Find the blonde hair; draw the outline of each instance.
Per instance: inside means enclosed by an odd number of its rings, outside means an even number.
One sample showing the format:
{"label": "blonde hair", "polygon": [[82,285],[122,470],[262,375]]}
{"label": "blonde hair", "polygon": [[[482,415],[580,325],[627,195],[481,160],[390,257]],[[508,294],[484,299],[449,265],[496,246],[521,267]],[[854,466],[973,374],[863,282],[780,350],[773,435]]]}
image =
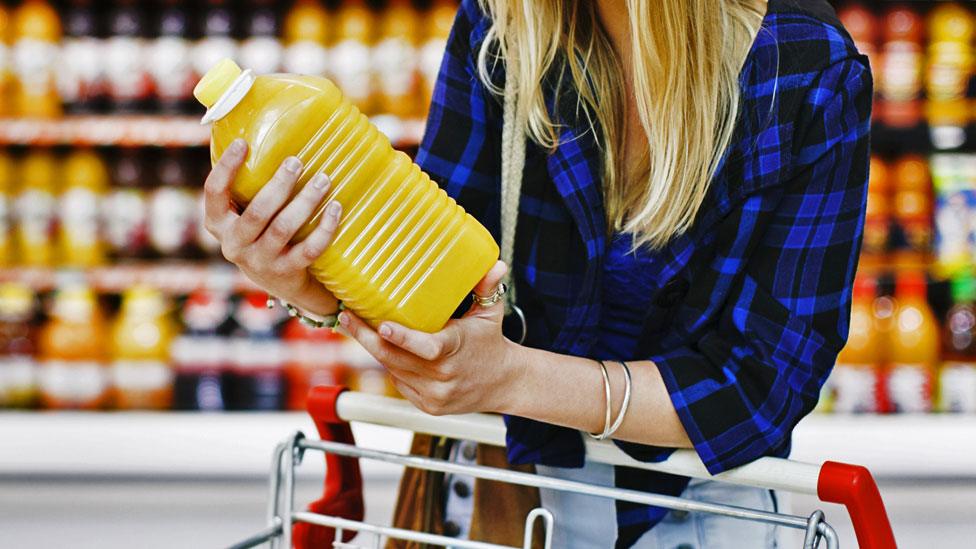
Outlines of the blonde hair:
{"label": "blonde hair", "polygon": [[[570,82],[579,96],[577,111],[583,111],[603,150],[604,170],[603,188],[608,229],[633,234],[634,248],[645,245],[658,249],[691,227],[706,195],[712,177],[732,139],[737,118],[740,93],[737,79],[764,16],[758,0],[626,0],[629,17],[633,82],[638,115],[650,146],[640,164],[647,185],[625,184],[625,164],[619,160],[623,152],[626,102],[622,64],[599,20],[595,0],[479,0],[493,21],[478,55],[479,78],[496,95],[504,91],[489,78],[493,64],[505,59],[506,70],[517,73],[518,118],[524,121],[522,132],[540,145],[553,150],[559,143],[559,120],[553,120],[546,107],[543,87],[539,85],[557,67],[559,87]],[[555,105],[565,90],[556,89]]]}

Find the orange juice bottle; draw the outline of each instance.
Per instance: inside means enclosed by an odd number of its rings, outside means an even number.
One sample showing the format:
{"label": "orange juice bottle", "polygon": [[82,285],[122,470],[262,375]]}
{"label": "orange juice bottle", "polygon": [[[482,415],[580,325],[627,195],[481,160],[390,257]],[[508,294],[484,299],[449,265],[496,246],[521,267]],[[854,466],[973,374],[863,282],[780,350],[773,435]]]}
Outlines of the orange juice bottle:
{"label": "orange juice bottle", "polygon": [[55,117],[61,114],[61,104],[56,88],[55,73],[62,30],[59,16],[51,4],[42,0],[25,0],[12,14],[13,64],[16,79],[13,106],[15,113],[23,116],[36,117]]}
{"label": "orange juice bottle", "polygon": [[329,53],[328,55],[329,37],[329,14],[318,0],[298,0],[288,12],[283,23],[283,37],[285,44],[283,67],[286,72],[291,73],[318,76],[327,76]]}
{"label": "orange juice bottle", "polygon": [[0,150],[0,267],[10,266],[14,259],[13,248],[11,238],[11,217],[13,213],[12,203],[14,196],[14,190],[15,166],[9,154],[4,150]]}
{"label": "orange juice bottle", "polygon": [[372,51],[372,67],[377,95],[377,111],[401,117],[408,117],[416,114],[419,86],[418,59],[418,48],[420,24],[419,15],[409,0],[392,0],[387,5],[380,20],[379,29],[379,39]]}
{"label": "orange juice bottle", "polygon": [[98,409],[106,406],[109,399],[109,373],[106,367],[106,329],[104,319],[93,291],[86,286],[73,284],[61,288],[56,294],[50,314],[50,319],[41,329],[38,343],[39,365],[39,383],[41,402],[44,407],[56,409]]}
{"label": "orange juice bottle", "polygon": [[829,380],[832,410],[837,413],[875,413],[879,411],[879,394],[881,390],[881,382],[880,359],[883,342],[877,330],[874,313],[874,302],[876,294],[876,283],[874,279],[866,276],[858,276],[854,283],[849,333],[845,347],[841,350]]}
{"label": "orange juice bottle", "polygon": [[16,218],[15,238],[22,265],[34,267],[45,267],[53,265],[54,241],[56,222],[56,160],[49,151],[35,150],[28,153],[20,163],[19,178],[20,188],[14,203],[14,210]]}
{"label": "orange juice bottle", "polygon": [[935,372],[939,360],[940,342],[939,326],[927,301],[927,283],[925,275],[917,270],[898,273],[895,298],[897,302],[892,332],[890,336],[889,358],[890,362],[887,375],[887,394],[894,411],[904,413],[922,413],[931,411],[933,406],[933,393]]}
{"label": "orange juice bottle", "polygon": [[326,79],[306,76],[279,75],[254,77],[227,60],[211,70],[194,90],[197,98],[210,109],[203,120],[212,122],[211,160],[216,161],[234,138],[243,137],[250,145],[247,159],[230,191],[236,204],[245,206],[288,155],[297,155],[305,165],[299,188],[321,171],[334,181],[330,192],[295,238],[303,239],[317,223],[328,200],[337,200],[343,205],[343,217],[333,243],[311,268],[312,273],[349,307],[375,326],[382,320],[392,320],[416,329],[431,331],[440,330],[460,303],[497,260],[498,248],[489,232],[461,208],[403,153],[392,149],[387,138],[344,98],[338,88]]}
{"label": "orange juice bottle", "polygon": [[108,170],[102,158],[92,149],[77,149],[68,155],[65,162],[63,175],[65,184],[58,206],[60,223],[58,233],[59,256],[62,264],[69,267],[84,268],[98,265],[104,263],[104,247],[100,233],[100,207],[108,185]]}
{"label": "orange juice bottle", "polygon": [[455,0],[435,0],[424,17],[425,25],[425,34],[423,44],[420,49],[419,66],[422,77],[422,96],[419,114],[425,116],[429,107],[433,92],[445,51],[448,37],[453,26],[453,22],[458,8]]}
{"label": "orange juice bottle", "polygon": [[174,374],[169,359],[170,346],[177,330],[174,322],[169,315],[169,307],[165,298],[159,290],[145,286],[133,286],[124,293],[120,311],[112,325],[110,339],[112,382],[115,406],[120,409],[169,409],[172,403]]}
{"label": "orange juice bottle", "polygon": [[365,4],[364,0],[344,0],[336,14],[335,29],[336,34],[330,57],[331,74],[336,84],[349,101],[362,111],[368,114],[372,113],[374,91],[371,80],[371,48],[374,42],[375,22],[374,14]]}

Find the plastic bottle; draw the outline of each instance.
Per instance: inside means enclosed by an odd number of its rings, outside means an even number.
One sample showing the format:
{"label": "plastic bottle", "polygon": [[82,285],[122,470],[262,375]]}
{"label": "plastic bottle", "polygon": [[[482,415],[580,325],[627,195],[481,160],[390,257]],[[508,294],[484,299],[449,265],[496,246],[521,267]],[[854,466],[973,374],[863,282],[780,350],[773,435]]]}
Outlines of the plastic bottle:
{"label": "plastic bottle", "polygon": [[837,362],[829,378],[829,385],[832,396],[832,410],[837,413],[876,413],[880,411],[879,394],[883,389],[879,359],[880,351],[883,342],[877,331],[873,308],[873,304],[876,296],[876,281],[871,277],[859,276],[854,283],[849,333],[847,342],[837,358]]}
{"label": "plastic bottle", "polygon": [[935,374],[939,359],[940,342],[939,327],[927,300],[927,282],[924,274],[917,271],[905,271],[898,274],[895,297],[897,302],[890,345],[890,363],[887,378],[887,393],[894,411],[904,413],[923,413],[932,411]]}
{"label": "plastic bottle", "polygon": [[198,79],[193,67],[192,54],[192,44],[190,40],[190,21],[187,9],[182,0],[165,0],[158,20],[156,36],[149,47],[149,67],[157,100],[161,109],[165,112],[179,112],[192,107],[192,89]]}
{"label": "plastic bottle", "polygon": [[56,117],[61,115],[61,106],[56,87],[55,73],[61,35],[61,24],[58,14],[51,5],[43,0],[26,0],[14,10],[12,19],[13,63],[16,80],[13,109],[16,114],[27,117]]}
{"label": "plastic bottle", "polygon": [[371,62],[377,94],[377,111],[405,118],[416,115],[419,87],[419,56],[418,52],[420,24],[420,16],[409,0],[391,0],[382,13],[379,23],[379,38],[372,51]]}
{"label": "plastic bottle", "polygon": [[252,77],[228,61],[210,71],[194,91],[199,100],[210,109],[205,120],[213,121],[211,155],[214,162],[234,138],[243,137],[250,145],[247,161],[238,174],[230,193],[237,204],[246,205],[287,156],[294,153],[305,163],[300,185],[307,183],[316,172],[325,171],[334,185],[308,224],[301,229],[295,240],[303,239],[317,223],[328,200],[337,199],[343,206],[343,219],[333,243],[312,266],[312,273],[349,307],[374,325],[385,318],[422,331],[438,331],[498,258],[498,248],[489,232],[445,194],[404,153],[393,150],[387,139],[324,78],[286,75]]}
{"label": "plastic bottle", "polygon": [[283,410],[286,390],[283,368],[284,360],[284,349],[275,332],[279,309],[267,309],[266,304],[267,294],[250,292],[243,295],[234,309],[233,318],[237,325],[231,344],[232,348],[231,372],[228,378],[227,404],[231,410]]}
{"label": "plastic bottle", "polygon": [[330,21],[328,11],[316,0],[297,0],[286,16],[283,25],[283,38],[286,45],[284,53],[283,69],[289,73],[317,76],[326,76],[328,72],[329,52],[328,54]]}
{"label": "plastic bottle", "polygon": [[883,20],[883,40],[880,71],[882,75],[878,92],[882,97],[891,101],[910,101],[918,98],[923,88],[922,81],[924,58],[922,46],[925,31],[924,22],[916,10],[904,5],[898,5],[886,10]]}
{"label": "plastic bottle", "polygon": [[225,58],[236,59],[239,52],[239,46],[234,37],[236,30],[236,21],[225,0],[208,0],[203,15],[203,23],[199,38],[193,48],[192,56],[193,66],[197,74],[203,74],[216,63]]}
{"label": "plastic bottle", "polygon": [[105,45],[105,62],[108,90],[114,110],[122,112],[133,112],[147,109],[152,94],[152,79],[150,73],[148,34],[149,34],[145,11],[132,0],[117,3],[109,14],[109,36]]}
{"label": "plastic bottle", "polygon": [[169,315],[169,304],[160,291],[149,286],[135,286],[128,289],[123,295],[120,311],[112,326],[110,342],[111,350],[114,403],[118,409],[150,409],[161,410],[170,408],[172,401],[173,371],[169,361],[170,346],[177,330]]}
{"label": "plastic bottle", "polygon": [[62,264],[69,267],[82,268],[92,267],[104,263],[105,256],[101,230],[100,208],[108,186],[108,170],[102,158],[93,149],[76,149],[67,156],[64,165],[64,188],[60,196],[58,206],[59,222],[58,239],[59,257]]}
{"label": "plastic bottle", "polygon": [[418,115],[426,116],[445,51],[447,42],[455,17],[458,8],[455,0],[435,0],[424,17],[424,28],[426,33],[420,51],[419,66],[422,77],[422,99]]}
{"label": "plastic bottle", "polygon": [[319,385],[345,385],[349,382],[350,367],[345,363],[343,352],[346,337],[329,329],[319,329],[308,327],[297,319],[291,319],[284,327],[282,334],[287,350],[287,361],[285,365],[285,372],[287,380],[287,389],[286,408],[292,410],[305,410],[307,393],[311,387]]}
{"label": "plastic bottle", "polygon": [[197,290],[188,297],[181,310],[181,319],[186,330],[172,342],[171,353],[176,374],[174,385],[174,408],[181,410],[217,411],[226,409],[225,381],[230,353],[230,341],[219,332],[231,313],[227,294],[205,290]]}
{"label": "plastic bottle", "polygon": [[196,234],[197,226],[197,196],[190,190],[186,159],[182,151],[177,148],[165,151],[157,166],[156,172],[161,184],[150,194],[149,205],[148,237],[151,245],[158,253],[169,256],[189,255]]}
{"label": "plastic bottle", "polygon": [[278,36],[281,30],[280,18],[272,0],[251,0],[249,7],[245,27],[245,33],[247,38],[242,41],[240,49],[240,62],[259,74],[277,73],[281,70],[283,59],[283,48]]}
{"label": "plastic bottle", "polygon": [[928,25],[930,42],[928,50],[928,62],[926,78],[926,87],[927,97],[932,100],[948,100],[965,98],[973,68],[972,40],[976,29],[972,13],[960,4],[952,2],[937,3],[928,14]]}
{"label": "plastic bottle", "polygon": [[29,287],[16,283],[5,283],[0,286],[0,408],[28,408],[33,406],[37,397],[36,346],[36,331],[34,323],[35,305],[35,296]]}
{"label": "plastic bottle", "polygon": [[65,37],[61,46],[58,69],[56,75],[58,90],[65,108],[70,112],[92,112],[98,107],[103,91],[104,67],[102,43],[97,36],[96,19],[91,0],[72,0],[65,14]]}
{"label": "plastic bottle", "polygon": [[143,255],[146,250],[148,241],[148,198],[144,188],[147,178],[142,157],[138,149],[122,149],[111,166],[111,174],[113,185],[105,200],[102,214],[107,243],[116,255],[124,257],[137,257]]}
{"label": "plastic bottle", "polygon": [[898,159],[891,168],[895,189],[893,208],[895,218],[904,240],[895,253],[895,262],[902,266],[920,268],[928,264],[931,258],[933,214],[932,197],[932,186],[927,161],[919,155],[905,155]]}
{"label": "plastic bottle", "polygon": [[16,176],[16,167],[10,155],[4,150],[0,150],[0,267],[11,266],[15,259],[13,243],[11,236],[12,231],[13,203],[16,197],[16,190],[14,183]]}
{"label": "plastic bottle", "polygon": [[887,164],[878,156],[872,156],[870,160],[869,181],[861,255],[861,267],[871,268],[884,264],[886,259],[890,238],[891,217],[890,180]]}
{"label": "plastic bottle", "polygon": [[362,112],[370,115],[373,111],[374,91],[371,76],[371,51],[375,38],[376,24],[374,14],[365,4],[364,0],[346,0],[341,5],[335,16],[335,39],[330,58],[331,75],[344,96]]}
{"label": "plastic bottle", "polygon": [[19,173],[20,188],[14,203],[14,214],[16,218],[16,227],[15,232],[18,254],[23,265],[33,267],[47,267],[53,265],[54,255],[54,241],[56,225],[56,160],[49,150],[33,149],[21,161]]}
{"label": "plastic bottle", "polygon": [[38,342],[39,368],[39,386],[42,406],[54,409],[98,409],[107,406],[109,399],[109,371],[107,367],[107,331],[103,316],[91,289],[82,285],[72,284],[63,287],[56,293],[48,322],[41,329]]}
{"label": "plastic bottle", "polygon": [[966,272],[954,278],[951,284],[953,305],[947,315],[943,332],[943,361],[940,373],[940,402],[939,409],[946,412],[963,413],[976,413],[976,281],[970,272]]}

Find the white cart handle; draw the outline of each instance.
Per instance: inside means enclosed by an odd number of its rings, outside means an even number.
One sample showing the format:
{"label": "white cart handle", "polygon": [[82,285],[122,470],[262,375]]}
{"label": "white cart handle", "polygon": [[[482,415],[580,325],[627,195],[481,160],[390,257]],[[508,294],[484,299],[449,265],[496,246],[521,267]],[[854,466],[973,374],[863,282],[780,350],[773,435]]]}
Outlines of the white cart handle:
{"label": "white cart handle", "polygon": [[[587,459],[603,463],[657,471],[696,478],[815,495],[822,501],[846,505],[852,520],[861,549],[892,549],[896,545],[882,500],[870,472],[865,467],[828,461],[818,465],[770,457],[764,457],[743,466],[715,475],[709,474],[697,454],[690,450],[678,450],[662,463],[646,463],[635,460],[608,441],[585,440]],[[361,422],[400,428],[420,433],[474,441],[495,446],[505,446],[505,426],[501,416],[488,414],[469,414],[453,416],[432,416],[419,410],[405,400],[347,391],[341,387],[323,387],[314,387],[309,395],[308,409],[316,423]]]}

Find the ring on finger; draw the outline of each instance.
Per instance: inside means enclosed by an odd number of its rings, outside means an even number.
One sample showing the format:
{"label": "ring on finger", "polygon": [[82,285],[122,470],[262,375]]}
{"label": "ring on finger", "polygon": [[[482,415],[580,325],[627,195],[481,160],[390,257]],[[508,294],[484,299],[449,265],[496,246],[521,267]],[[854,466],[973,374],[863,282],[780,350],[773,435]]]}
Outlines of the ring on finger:
{"label": "ring on finger", "polygon": [[508,288],[504,283],[500,283],[489,296],[480,296],[476,294],[473,294],[472,298],[475,303],[483,307],[490,307],[501,301],[503,297],[507,292]]}

